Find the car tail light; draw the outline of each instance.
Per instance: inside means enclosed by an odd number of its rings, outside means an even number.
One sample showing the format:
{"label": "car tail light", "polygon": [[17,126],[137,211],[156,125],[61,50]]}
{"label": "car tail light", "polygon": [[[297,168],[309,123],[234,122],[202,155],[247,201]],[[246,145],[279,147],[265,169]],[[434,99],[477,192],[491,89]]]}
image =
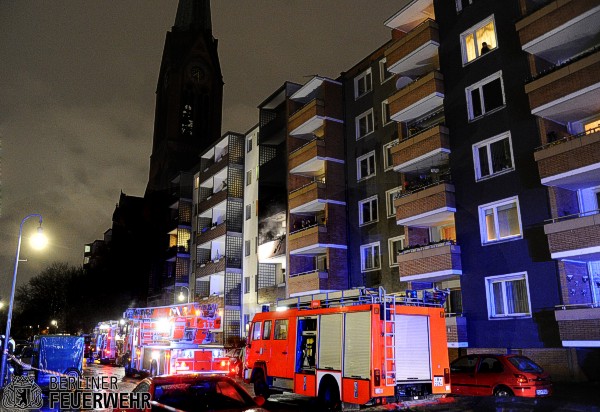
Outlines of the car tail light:
{"label": "car tail light", "polygon": [[521,374],[515,374],[515,376],[517,380],[517,382],[521,384],[525,383],[529,382],[528,381],[527,377]]}
{"label": "car tail light", "polygon": [[376,386],[380,386],[381,384],[381,376],[380,369],[375,369],[374,372],[374,385]]}
{"label": "car tail light", "polygon": [[445,384],[449,384],[450,382],[450,370],[449,368],[445,368],[444,371],[444,380]]}

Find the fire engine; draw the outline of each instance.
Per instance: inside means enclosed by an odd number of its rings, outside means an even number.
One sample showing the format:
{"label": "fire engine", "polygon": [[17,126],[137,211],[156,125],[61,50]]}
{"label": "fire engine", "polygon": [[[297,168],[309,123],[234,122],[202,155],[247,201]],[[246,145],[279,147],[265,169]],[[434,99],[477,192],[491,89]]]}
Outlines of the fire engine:
{"label": "fire engine", "polygon": [[214,343],[214,332],[222,330],[221,321],[217,304],[200,304],[192,303],[168,306],[143,308],[129,308],[124,314],[124,340],[123,351],[119,363],[123,365],[128,376],[141,373],[153,376],[164,374],[174,374],[198,371],[228,371],[229,361],[224,354],[224,347]]}
{"label": "fire engine", "polygon": [[255,394],[268,397],[270,390],[288,391],[318,398],[329,407],[337,405],[341,402],[365,405],[416,397],[443,396],[450,393],[450,380],[445,321],[443,307],[446,294],[439,292],[420,298],[388,294],[382,288],[376,289],[359,288],[351,290],[310,295],[278,301],[276,311],[256,313],[250,326],[244,368],[244,381],[254,383]]}
{"label": "fire engine", "polygon": [[93,332],[93,341],[94,345],[93,358],[100,361],[101,364],[114,364],[118,353],[122,344],[122,337],[119,333],[119,321],[113,320],[98,322]]}

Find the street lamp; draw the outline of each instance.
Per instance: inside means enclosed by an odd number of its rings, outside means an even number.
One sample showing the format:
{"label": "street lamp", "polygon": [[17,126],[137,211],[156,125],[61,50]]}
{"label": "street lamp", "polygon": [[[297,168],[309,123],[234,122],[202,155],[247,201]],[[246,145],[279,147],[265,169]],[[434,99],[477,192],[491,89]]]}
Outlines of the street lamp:
{"label": "street lamp", "polygon": [[185,300],[186,300],[187,303],[189,303],[189,297],[190,291],[188,287],[184,286],[180,286],[180,288],[188,290],[187,291],[187,296],[183,294],[183,290],[182,292],[181,290],[178,296],[178,300],[181,302]]}
{"label": "street lamp", "polygon": [[21,245],[23,226],[28,219],[35,217],[39,217],[39,226],[35,235],[31,239],[31,243],[34,248],[39,249],[45,247],[47,243],[47,240],[42,231],[42,218],[41,214],[29,214],[21,222],[19,232],[13,275],[10,299],[5,332],[5,338],[2,345],[2,356],[0,366],[0,388],[4,387],[5,374],[8,350],[8,344],[10,337],[10,333],[13,307],[17,274]]}
{"label": "street lamp", "polygon": [[51,323],[51,325],[55,327],[56,328],[55,332],[59,331],[58,330],[58,327],[57,320],[52,320]]}

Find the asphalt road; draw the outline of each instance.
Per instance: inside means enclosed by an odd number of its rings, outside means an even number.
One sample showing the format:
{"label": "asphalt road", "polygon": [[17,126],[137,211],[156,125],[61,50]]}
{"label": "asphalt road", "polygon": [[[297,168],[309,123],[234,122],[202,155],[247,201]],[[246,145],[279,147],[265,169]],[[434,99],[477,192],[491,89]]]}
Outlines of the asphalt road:
{"label": "asphalt road", "polygon": [[[450,397],[434,401],[413,401],[359,408],[364,412],[409,410],[414,411],[463,411],[524,412],[528,411],[579,412],[600,412],[600,383],[576,384],[555,384],[555,396],[549,398],[531,399],[513,397],[509,398],[477,397]],[[302,411],[319,412],[319,407],[315,400],[298,395],[287,393],[272,395],[263,407],[271,412],[298,412]],[[116,392],[130,392],[138,383],[139,379],[125,377],[123,368],[96,364],[88,364],[84,370],[84,377],[112,377],[116,383]],[[241,384],[253,395],[252,385]],[[47,404],[40,410],[47,411],[54,411],[59,409],[50,409]],[[107,389],[107,393],[115,390]]]}

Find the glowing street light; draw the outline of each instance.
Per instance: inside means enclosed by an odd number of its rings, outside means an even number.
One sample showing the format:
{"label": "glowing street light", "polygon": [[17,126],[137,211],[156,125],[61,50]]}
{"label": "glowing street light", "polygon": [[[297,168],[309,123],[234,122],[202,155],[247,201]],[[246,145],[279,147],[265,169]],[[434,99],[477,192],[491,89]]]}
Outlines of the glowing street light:
{"label": "glowing street light", "polygon": [[10,333],[13,307],[17,274],[18,266],[20,259],[20,253],[23,228],[24,223],[29,219],[35,217],[39,218],[39,226],[35,235],[31,239],[32,247],[39,249],[45,247],[48,242],[42,231],[42,216],[39,214],[29,214],[21,222],[19,232],[13,275],[9,306],[5,331],[5,339],[3,340],[1,361],[0,366],[0,388],[4,387],[5,375],[8,350],[8,344],[10,337]]}
{"label": "glowing street light", "polygon": [[183,302],[185,299],[188,304],[189,302],[189,297],[190,291],[188,287],[184,286],[180,286],[180,288],[188,290],[187,291],[187,295],[184,295],[182,290],[180,292],[177,299],[181,302]]}
{"label": "glowing street light", "polygon": [[58,325],[57,320],[52,320],[51,323],[51,325],[55,327],[57,332],[58,328]]}

